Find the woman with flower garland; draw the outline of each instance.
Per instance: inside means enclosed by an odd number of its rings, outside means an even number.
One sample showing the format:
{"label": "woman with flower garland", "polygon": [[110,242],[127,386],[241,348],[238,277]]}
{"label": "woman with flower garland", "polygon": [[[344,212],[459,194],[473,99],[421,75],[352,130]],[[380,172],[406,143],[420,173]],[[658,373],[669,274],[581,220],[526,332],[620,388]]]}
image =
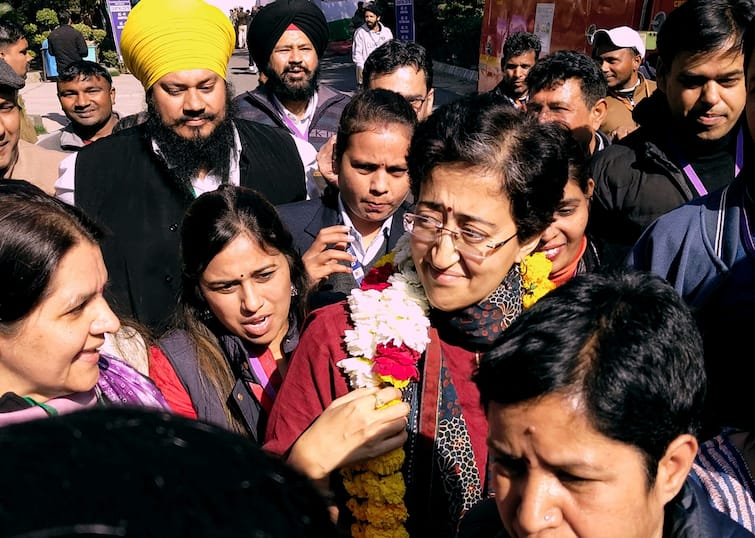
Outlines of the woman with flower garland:
{"label": "woman with flower garland", "polygon": [[120,322],[102,295],[108,277],[99,246],[102,231],[79,210],[50,196],[26,181],[4,180],[0,182],[0,314],[0,426],[61,414],[99,405],[133,405],[168,410],[166,401],[152,382],[127,364],[102,352],[106,333],[118,332]]}
{"label": "woman with flower garland", "polygon": [[[340,525],[351,524],[352,536],[452,536],[461,514],[490,493],[487,472],[486,423],[476,387],[471,380],[478,359],[526,306],[553,287],[547,280],[551,265],[542,254],[530,257],[562,198],[567,177],[564,129],[522,115],[496,97],[486,94],[465,98],[440,108],[416,129],[410,149],[409,165],[416,210],[404,216],[405,233],[393,253],[343,302],[316,310],[309,318],[270,417],[265,448],[286,456],[298,438],[319,426],[309,426],[332,400],[358,387],[392,385],[403,389],[402,400],[411,406],[407,421],[408,439],[402,448],[347,467],[329,477],[340,506]],[[308,458],[312,468],[337,469],[333,463],[349,454],[341,446],[348,436],[334,430],[334,442]],[[376,396],[375,407],[382,408],[387,401]]]}

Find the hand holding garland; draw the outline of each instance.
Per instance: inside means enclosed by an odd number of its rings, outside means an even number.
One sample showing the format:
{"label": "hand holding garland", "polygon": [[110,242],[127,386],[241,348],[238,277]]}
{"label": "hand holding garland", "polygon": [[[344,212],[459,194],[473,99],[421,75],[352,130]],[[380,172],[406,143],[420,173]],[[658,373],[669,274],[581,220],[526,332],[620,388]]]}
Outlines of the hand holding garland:
{"label": "hand holding garland", "polygon": [[405,444],[408,435],[406,429],[409,404],[399,401],[392,405],[377,408],[379,402],[389,402],[401,399],[401,391],[393,387],[380,388],[372,387],[357,389],[333,401],[299,438],[292,448],[287,461],[327,490],[327,478],[332,471],[388,452]]}

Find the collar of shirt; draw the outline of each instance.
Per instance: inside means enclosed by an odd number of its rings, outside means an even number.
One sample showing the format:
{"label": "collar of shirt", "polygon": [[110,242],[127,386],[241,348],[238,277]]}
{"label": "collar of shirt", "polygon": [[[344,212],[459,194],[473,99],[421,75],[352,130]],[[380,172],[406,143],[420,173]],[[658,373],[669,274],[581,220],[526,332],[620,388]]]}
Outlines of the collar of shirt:
{"label": "collar of shirt", "polygon": [[[230,157],[230,164],[228,182],[233,185],[240,185],[240,159],[242,148],[240,138],[237,130],[234,124],[233,128],[234,140],[234,146],[232,149]],[[210,191],[216,190],[223,180],[217,177],[214,170],[210,170],[203,178],[196,177],[192,179],[192,186],[194,190],[195,197]],[[163,154],[154,138],[151,142],[153,151],[163,159]],[[173,168],[167,162],[169,168]]]}
{"label": "collar of shirt", "polygon": [[350,228],[350,234],[356,239],[351,243],[353,253],[361,264],[365,265],[374,259],[383,247],[390,235],[392,220],[392,215],[385,220],[382,225],[380,231],[375,237],[370,245],[365,248],[362,242],[362,235],[357,231],[344,207],[341,197],[339,195],[338,200],[338,206],[340,218],[343,223]]}
{"label": "collar of shirt", "polygon": [[316,91],[315,93],[309,102],[302,118],[300,119],[289,111],[273,93],[272,100],[277,110],[294,124],[301,133],[308,133],[311,122],[318,104],[318,97]]}

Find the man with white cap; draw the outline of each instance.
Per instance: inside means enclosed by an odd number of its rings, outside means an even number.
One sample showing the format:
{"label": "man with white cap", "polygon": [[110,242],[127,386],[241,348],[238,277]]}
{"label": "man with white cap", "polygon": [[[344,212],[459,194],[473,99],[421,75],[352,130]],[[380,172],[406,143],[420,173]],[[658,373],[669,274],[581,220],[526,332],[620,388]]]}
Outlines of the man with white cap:
{"label": "man with white cap", "polygon": [[638,32],[627,26],[621,26],[609,30],[601,29],[593,35],[593,57],[599,64],[608,84],[607,107],[607,114],[600,128],[610,139],[621,138],[636,128],[637,124],[632,117],[632,112],[639,101],[651,95],[656,90],[656,82],[647,79],[640,73],[639,69],[646,52],[645,44]]}
{"label": "man with white cap", "polygon": [[98,140],[66,159],[61,168],[65,170],[55,185],[58,197],[83,209],[110,232],[101,246],[111,281],[107,295],[116,313],[128,316],[155,330],[163,328],[175,309],[181,279],[179,227],[184,211],[195,197],[226,182],[256,189],[274,204],[303,200],[306,195],[304,170],[293,137],[284,130],[233,117],[230,85],[226,82],[228,62],[234,50],[235,36],[232,24],[220,9],[200,0],[141,0],[131,11],[122,33],[121,46],[125,64],[146,90],[147,122]]}
{"label": "man with white cap", "polygon": [[590,214],[590,225],[594,235],[604,244],[603,265],[621,264],[641,233],[658,217],[687,202],[723,187],[733,180],[742,168],[744,159],[744,131],[740,120],[746,99],[743,46],[744,28],[753,16],[755,5],[749,0],[688,0],[669,13],[658,33],[657,91],[640,102],[632,114],[640,127],[606,149],[590,162],[595,185]]}

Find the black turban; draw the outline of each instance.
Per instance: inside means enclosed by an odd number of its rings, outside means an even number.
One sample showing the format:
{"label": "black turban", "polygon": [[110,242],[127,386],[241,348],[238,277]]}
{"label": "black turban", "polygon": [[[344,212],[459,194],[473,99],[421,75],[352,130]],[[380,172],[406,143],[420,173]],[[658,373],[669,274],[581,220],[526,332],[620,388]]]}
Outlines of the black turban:
{"label": "black turban", "polygon": [[266,67],[273,48],[291,23],[298,28],[309,38],[319,57],[323,54],[328,43],[329,31],[327,22],[323,13],[320,8],[309,0],[277,0],[261,8],[250,24],[247,38],[248,46],[254,61],[262,70]]}

